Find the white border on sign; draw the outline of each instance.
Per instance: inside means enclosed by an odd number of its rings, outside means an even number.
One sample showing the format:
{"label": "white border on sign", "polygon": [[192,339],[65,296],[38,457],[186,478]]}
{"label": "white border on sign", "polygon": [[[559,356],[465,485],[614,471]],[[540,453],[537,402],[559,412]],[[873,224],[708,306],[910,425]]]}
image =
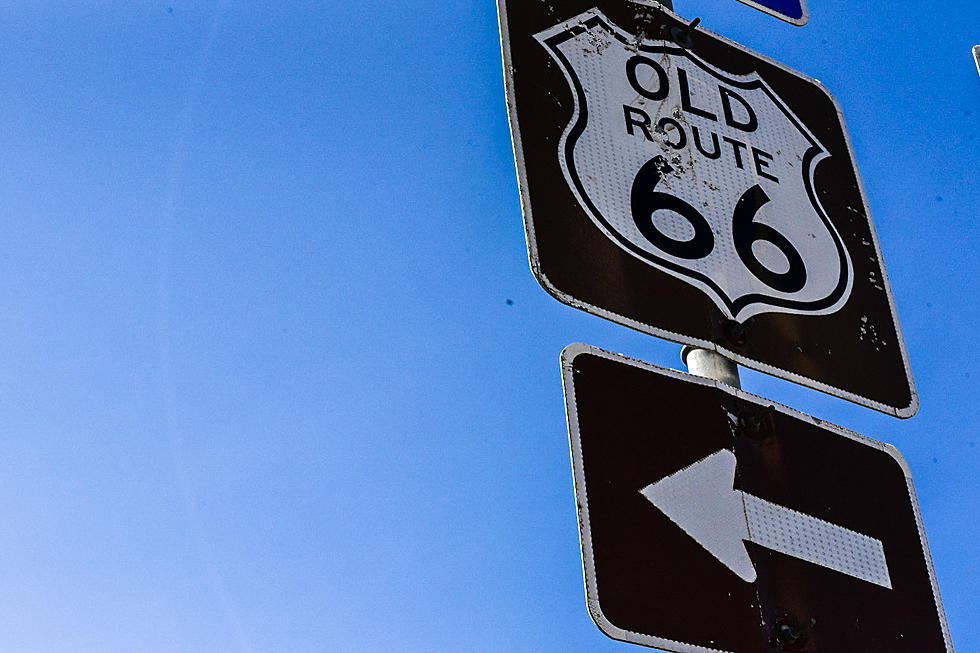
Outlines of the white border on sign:
{"label": "white border on sign", "polygon": [[613,639],[650,646],[680,653],[736,653],[662,638],[621,628],[609,621],[601,611],[592,545],[591,531],[573,374],[573,362],[578,355],[587,354],[605,358],[643,370],[689,383],[714,388],[746,402],[765,408],[772,407],[777,411],[795,419],[812,423],[835,434],[890,455],[900,466],[904,474],[917,527],[935,604],[947,653],[953,652],[945,611],[940,597],[938,583],[909,466],[897,448],[780,404],[713,380],[658,366],[582,343],[572,343],[561,352],[561,369],[566,407],[575,495],[580,527],[580,536],[588,610],[596,625]]}
{"label": "white border on sign", "polygon": [[[524,220],[530,268],[534,276],[546,291],[560,301],[584,311],[648,334],[682,344],[715,351],[729,359],[746,367],[800,384],[899,418],[911,418],[918,410],[919,398],[911,371],[908,355],[881,249],[856,161],[851,141],[840,106],[830,92],[820,82],[709,30],[698,29],[736,49],[782,70],[815,86],[823,92],[833,104],[840,122],[848,154],[855,165],[855,177],[865,213],[876,256],[881,268],[883,286],[891,314],[911,396],[909,406],[893,407],[860,395],[741,355],[715,343],[658,328],[582,301],[561,291],[552,284],[541,269],[534,233],[531,205],[515,96],[514,71],[510,49],[510,36],[507,20],[507,0],[497,0],[506,98]],[[685,20],[679,15],[659,5],[662,11],[679,20]]]}

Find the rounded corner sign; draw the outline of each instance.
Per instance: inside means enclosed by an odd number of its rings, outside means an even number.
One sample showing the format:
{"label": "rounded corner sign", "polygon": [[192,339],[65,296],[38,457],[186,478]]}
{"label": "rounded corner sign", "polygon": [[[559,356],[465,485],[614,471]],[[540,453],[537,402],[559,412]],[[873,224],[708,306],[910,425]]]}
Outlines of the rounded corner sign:
{"label": "rounded corner sign", "polygon": [[798,26],[804,26],[810,18],[806,7],[805,0],[738,0],[742,3],[755,8],[768,14]]}
{"label": "rounded corner sign", "polygon": [[[588,609],[601,630],[614,639],[684,653],[766,653],[776,650],[912,653],[953,653],[949,630],[908,467],[895,448],[710,380],[661,368],[585,345],[572,345],[561,356]],[[788,625],[797,633],[786,638]]]}
{"label": "rounded corner sign", "polygon": [[662,338],[714,348],[739,363],[902,417],[914,415],[917,399],[877,239],[839,106],[817,81],[689,23],[664,7],[614,0],[568,0],[558,5],[548,0],[499,0],[505,76],[532,271],[545,288],[563,302]]}

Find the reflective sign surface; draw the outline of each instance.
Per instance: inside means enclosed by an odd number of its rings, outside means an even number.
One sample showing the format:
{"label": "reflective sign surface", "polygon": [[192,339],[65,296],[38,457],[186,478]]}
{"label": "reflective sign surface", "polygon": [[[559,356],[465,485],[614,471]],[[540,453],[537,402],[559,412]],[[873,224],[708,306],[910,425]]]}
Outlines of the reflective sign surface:
{"label": "reflective sign surface", "polygon": [[657,336],[718,351],[738,363],[834,394],[898,417],[914,415],[918,402],[876,236],[839,107],[820,83],[697,27],[662,8],[615,0],[499,1],[510,116],[532,271],[543,287],[562,302]]}
{"label": "reflective sign surface", "polygon": [[599,627],[613,638],[673,651],[729,651],[761,653],[783,650],[846,653],[949,653],[952,648],[908,467],[895,448],[712,381],[660,368],[584,345],[570,345],[561,355],[589,611]]}

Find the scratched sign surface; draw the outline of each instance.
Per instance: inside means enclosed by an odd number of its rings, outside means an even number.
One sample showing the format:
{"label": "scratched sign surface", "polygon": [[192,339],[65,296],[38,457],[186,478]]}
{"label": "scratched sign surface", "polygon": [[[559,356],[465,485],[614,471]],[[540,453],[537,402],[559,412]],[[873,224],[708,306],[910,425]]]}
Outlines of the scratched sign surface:
{"label": "scratched sign surface", "polygon": [[632,2],[500,2],[500,10],[508,94],[532,269],[543,286],[561,301],[661,337],[718,350],[741,363],[904,417],[915,413],[917,401],[879,249],[839,110],[832,97],[817,82],[701,29],[685,30],[686,22],[666,10]]}
{"label": "scratched sign surface", "polygon": [[728,317],[741,321],[763,312],[832,313],[846,301],[852,280],[850,260],[835,227],[828,220],[813,191],[813,170],[828,152],[758,74],[732,76],[669,41],[639,42],[594,9],[536,35],[561,65],[575,91],[576,111],[558,147],[567,181],[598,226],[623,247],[666,272],[700,287]]}

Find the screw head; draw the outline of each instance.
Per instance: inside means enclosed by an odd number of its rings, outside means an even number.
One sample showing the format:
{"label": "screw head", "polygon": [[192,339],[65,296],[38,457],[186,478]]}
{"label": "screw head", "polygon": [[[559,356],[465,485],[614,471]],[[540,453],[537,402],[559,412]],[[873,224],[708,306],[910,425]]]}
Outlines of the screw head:
{"label": "screw head", "polygon": [[807,622],[796,623],[787,619],[780,620],[776,625],[775,634],[777,643],[782,650],[789,651],[801,651],[807,645],[809,632],[816,623],[815,619],[810,618]]}
{"label": "screw head", "polygon": [[739,347],[745,346],[747,340],[746,331],[744,325],[734,320],[725,320],[722,326],[723,333],[730,344]]}

